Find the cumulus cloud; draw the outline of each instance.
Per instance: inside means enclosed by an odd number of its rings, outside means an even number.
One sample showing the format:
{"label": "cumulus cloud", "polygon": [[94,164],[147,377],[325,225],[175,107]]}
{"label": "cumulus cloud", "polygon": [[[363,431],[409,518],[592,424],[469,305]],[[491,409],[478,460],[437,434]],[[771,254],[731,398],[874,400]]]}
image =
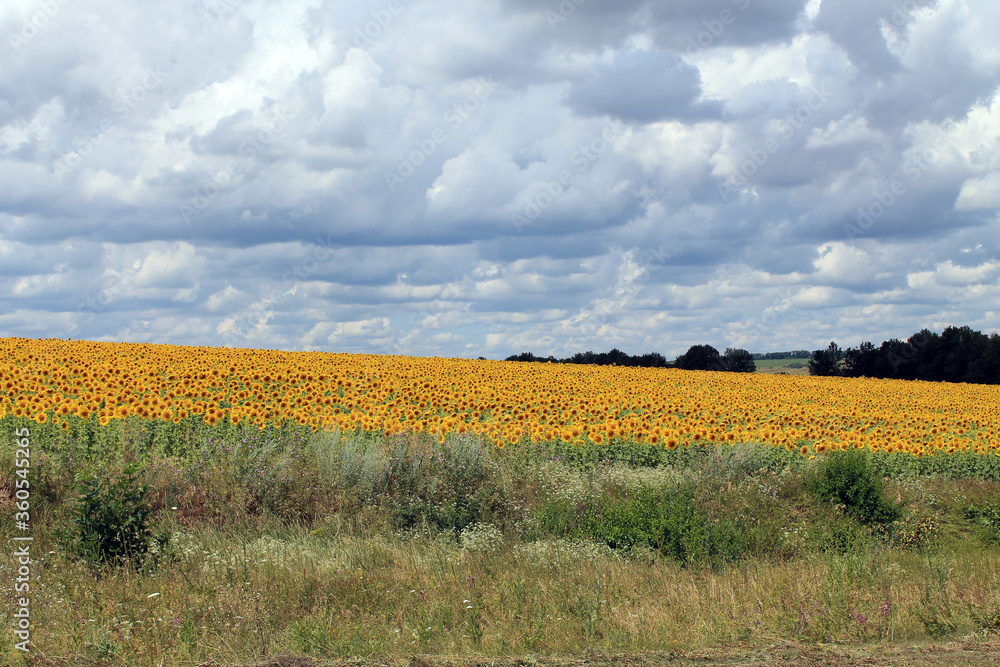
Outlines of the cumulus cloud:
{"label": "cumulus cloud", "polygon": [[155,5],[65,4],[32,25],[41,5],[24,0],[0,8],[0,87],[13,93],[0,98],[0,334],[445,356],[503,356],[524,350],[558,355],[617,346],[633,354],[657,349],[671,357],[698,342],[764,351],[879,340],[949,323],[995,328],[1000,258],[1000,53],[991,26],[1000,22],[999,7],[984,0],[753,0],[654,2],[648,0],[344,3],[323,0]]}
{"label": "cumulus cloud", "polygon": [[568,103],[583,114],[608,115],[643,124],[670,119],[708,120],[720,116],[722,108],[720,103],[699,100],[702,93],[698,69],[684,62],[678,53],[650,51],[634,51],[619,54],[609,63],[597,62],[591,75],[574,82],[570,89]]}

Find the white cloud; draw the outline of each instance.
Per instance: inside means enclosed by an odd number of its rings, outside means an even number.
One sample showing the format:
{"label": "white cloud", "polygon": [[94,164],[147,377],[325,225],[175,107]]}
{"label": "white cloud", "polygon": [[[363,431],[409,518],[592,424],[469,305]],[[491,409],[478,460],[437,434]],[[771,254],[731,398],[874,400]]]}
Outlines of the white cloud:
{"label": "white cloud", "polygon": [[818,250],[820,257],[813,262],[817,270],[812,279],[819,281],[829,281],[836,284],[852,284],[857,285],[872,281],[875,275],[875,268],[872,263],[872,259],[868,253],[860,249],[838,241],[820,246]]}
{"label": "white cloud", "polygon": [[[0,86],[18,93],[0,104],[0,298],[3,302],[0,334],[81,338],[471,356],[531,351],[562,355],[609,348],[677,354],[693,343],[742,344],[757,351],[819,346],[842,334],[874,339],[908,335],[928,323],[961,320],[986,326],[1000,305],[996,287],[1000,257],[1000,51],[994,35],[1000,6],[985,0],[945,0],[896,16],[891,3],[755,0],[722,28],[701,36],[733,2],[670,3],[654,2],[586,3],[553,31],[540,4],[523,0],[477,3],[414,1],[371,29],[373,5],[299,0],[279,4],[246,0],[222,15],[201,4],[111,5],[99,0],[85,7],[71,3],[0,67]],[[22,1],[0,9],[0,26],[15,31],[33,5]],[[879,200],[896,182],[904,187],[887,203]],[[859,229],[859,208],[872,219]]]}
{"label": "white cloud", "polygon": [[134,282],[137,287],[175,287],[188,285],[200,273],[201,265],[196,250],[193,245],[185,242],[179,242],[169,248],[161,250],[153,250],[141,260],[141,267],[135,276]]}

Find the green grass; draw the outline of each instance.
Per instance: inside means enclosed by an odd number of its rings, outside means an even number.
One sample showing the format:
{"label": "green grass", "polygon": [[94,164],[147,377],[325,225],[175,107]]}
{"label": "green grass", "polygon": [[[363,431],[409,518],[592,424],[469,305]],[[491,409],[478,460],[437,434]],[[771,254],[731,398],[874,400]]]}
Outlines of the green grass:
{"label": "green grass", "polygon": [[[35,654],[113,665],[243,663],[279,653],[327,660],[346,656],[465,655],[577,655],[589,649],[606,652],[691,650],[740,644],[913,642],[995,637],[1000,625],[997,457],[958,456],[935,462],[896,454],[872,456],[866,465],[872,484],[857,488],[848,481],[816,486],[829,459],[756,444],[664,450],[616,440],[593,448],[525,442],[500,450],[476,437],[387,436],[370,433],[313,433],[295,426],[257,430],[222,423],[209,427],[195,421],[166,425],[131,420],[102,427],[76,419],[67,432],[30,423],[33,562],[32,617]],[[134,465],[141,473],[153,532],[171,536],[136,567],[89,562],[71,547],[80,489],[74,482],[103,466],[115,470]],[[17,532],[12,518],[14,452],[1,450],[0,531],[7,541]],[[900,512],[873,522],[851,509],[853,501],[870,510],[883,502]],[[9,433],[25,424],[6,417],[0,429]],[[21,654],[8,646],[2,660],[15,665]]]}
{"label": "green grass", "polygon": [[777,359],[755,360],[756,372],[763,373],[778,373],[783,372],[792,375],[808,375],[808,359],[790,359]]}

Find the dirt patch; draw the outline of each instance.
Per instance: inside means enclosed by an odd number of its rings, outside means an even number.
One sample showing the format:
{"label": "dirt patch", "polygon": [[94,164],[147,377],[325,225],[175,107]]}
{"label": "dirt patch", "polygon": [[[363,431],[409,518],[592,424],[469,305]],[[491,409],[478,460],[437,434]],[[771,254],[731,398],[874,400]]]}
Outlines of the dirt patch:
{"label": "dirt patch", "polygon": [[341,667],[630,667],[653,667],[664,665],[683,667],[735,666],[788,667],[896,666],[935,667],[1000,665],[1000,643],[957,642],[945,644],[912,646],[879,645],[861,646],[808,645],[796,643],[778,643],[763,647],[735,647],[647,654],[606,654],[594,653],[573,657],[478,658],[470,657],[413,656],[404,658],[333,663]]}
{"label": "dirt patch", "polygon": [[[605,654],[593,652],[573,657],[501,657],[413,655],[390,658],[371,658],[322,661],[284,656],[239,663],[211,660],[197,667],[658,667],[664,665],[680,667],[841,667],[845,666],[870,667],[976,667],[1000,664],[1000,642],[965,641],[961,642],[907,646],[890,645],[852,646],[812,645],[790,642],[782,642],[760,647],[729,647],[690,651],[675,651],[659,653]],[[28,663],[56,667],[106,664],[77,659],[53,658],[34,658]]]}

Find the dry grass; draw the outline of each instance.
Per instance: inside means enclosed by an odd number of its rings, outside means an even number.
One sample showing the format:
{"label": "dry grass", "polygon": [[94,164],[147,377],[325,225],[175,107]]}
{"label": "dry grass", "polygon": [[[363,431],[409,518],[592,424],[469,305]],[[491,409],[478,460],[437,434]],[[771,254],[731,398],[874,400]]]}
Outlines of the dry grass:
{"label": "dry grass", "polygon": [[1000,598],[1000,550],[928,554],[889,552],[812,557],[785,563],[751,562],[719,572],[687,570],[668,560],[625,558],[598,545],[554,540],[530,544],[468,540],[464,546],[443,538],[286,529],[273,535],[246,536],[207,530],[178,533],[176,561],[145,577],[124,569],[97,578],[85,566],[55,554],[39,573],[39,591],[33,599],[34,641],[40,656],[75,656],[114,665],[195,664],[213,660],[232,663],[282,654],[316,658],[419,654],[480,656],[567,655],[589,650],[609,652],[688,651],[737,644],[760,645],[786,640],[814,643],[914,642],[944,636],[983,635],[997,624],[995,604]]}
{"label": "dry grass", "polygon": [[[148,465],[158,528],[172,533],[168,554],[150,571],[94,569],[72,557],[57,532],[68,525],[74,461],[50,451],[32,479],[34,554],[31,608],[36,665],[271,665],[345,664],[348,657],[384,665],[403,655],[414,664],[463,664],[478,659],[513,665],[514,655],[530,664],[694,664],[715,658],[719,664],[769,664],[770,655],[798,664],[841,664],[880,655],[857,653],[859,646],[895,647],[964,638],[981,659],[1000,633],[1000,545],[984,540],[963,509],[993,503],[1000,493],[1000,482],[908,476],[889,483],[888,496],[905,505],[907,530],[922,537],[893,541],[866,534],[847,518],[807,497],[799,471],[775,470],[761,447],[727,448],[725,456],[692,451],[691,465],[651,468],[572,462],[566,452],[501,452],[468,439],[430,446],[427,441],[360,437],[354,440],[312,442],[243,439],[199,447],[190,459],[154,457]],[[582,503],[610,503],[641,487],[673,489],[687,484],[710,521],[733,521],[742,532],[765,538],[735,564],[685,567],[648,547],[614,550],[599,541],[567,538],[540,528],[537,518],[545,512],[556,522],[571,519]],[[6,645],[0,663],[17,665],[24,655]],[[482,498],[471,524],[460,499]],[[9,512],[0,522],[0,540],[15,533]],[[246,454],[267,449],[271,457],[250,464]],[[841,647],[818,655],[816,643]],[[5,616],[15,608],[9,591]]]}

